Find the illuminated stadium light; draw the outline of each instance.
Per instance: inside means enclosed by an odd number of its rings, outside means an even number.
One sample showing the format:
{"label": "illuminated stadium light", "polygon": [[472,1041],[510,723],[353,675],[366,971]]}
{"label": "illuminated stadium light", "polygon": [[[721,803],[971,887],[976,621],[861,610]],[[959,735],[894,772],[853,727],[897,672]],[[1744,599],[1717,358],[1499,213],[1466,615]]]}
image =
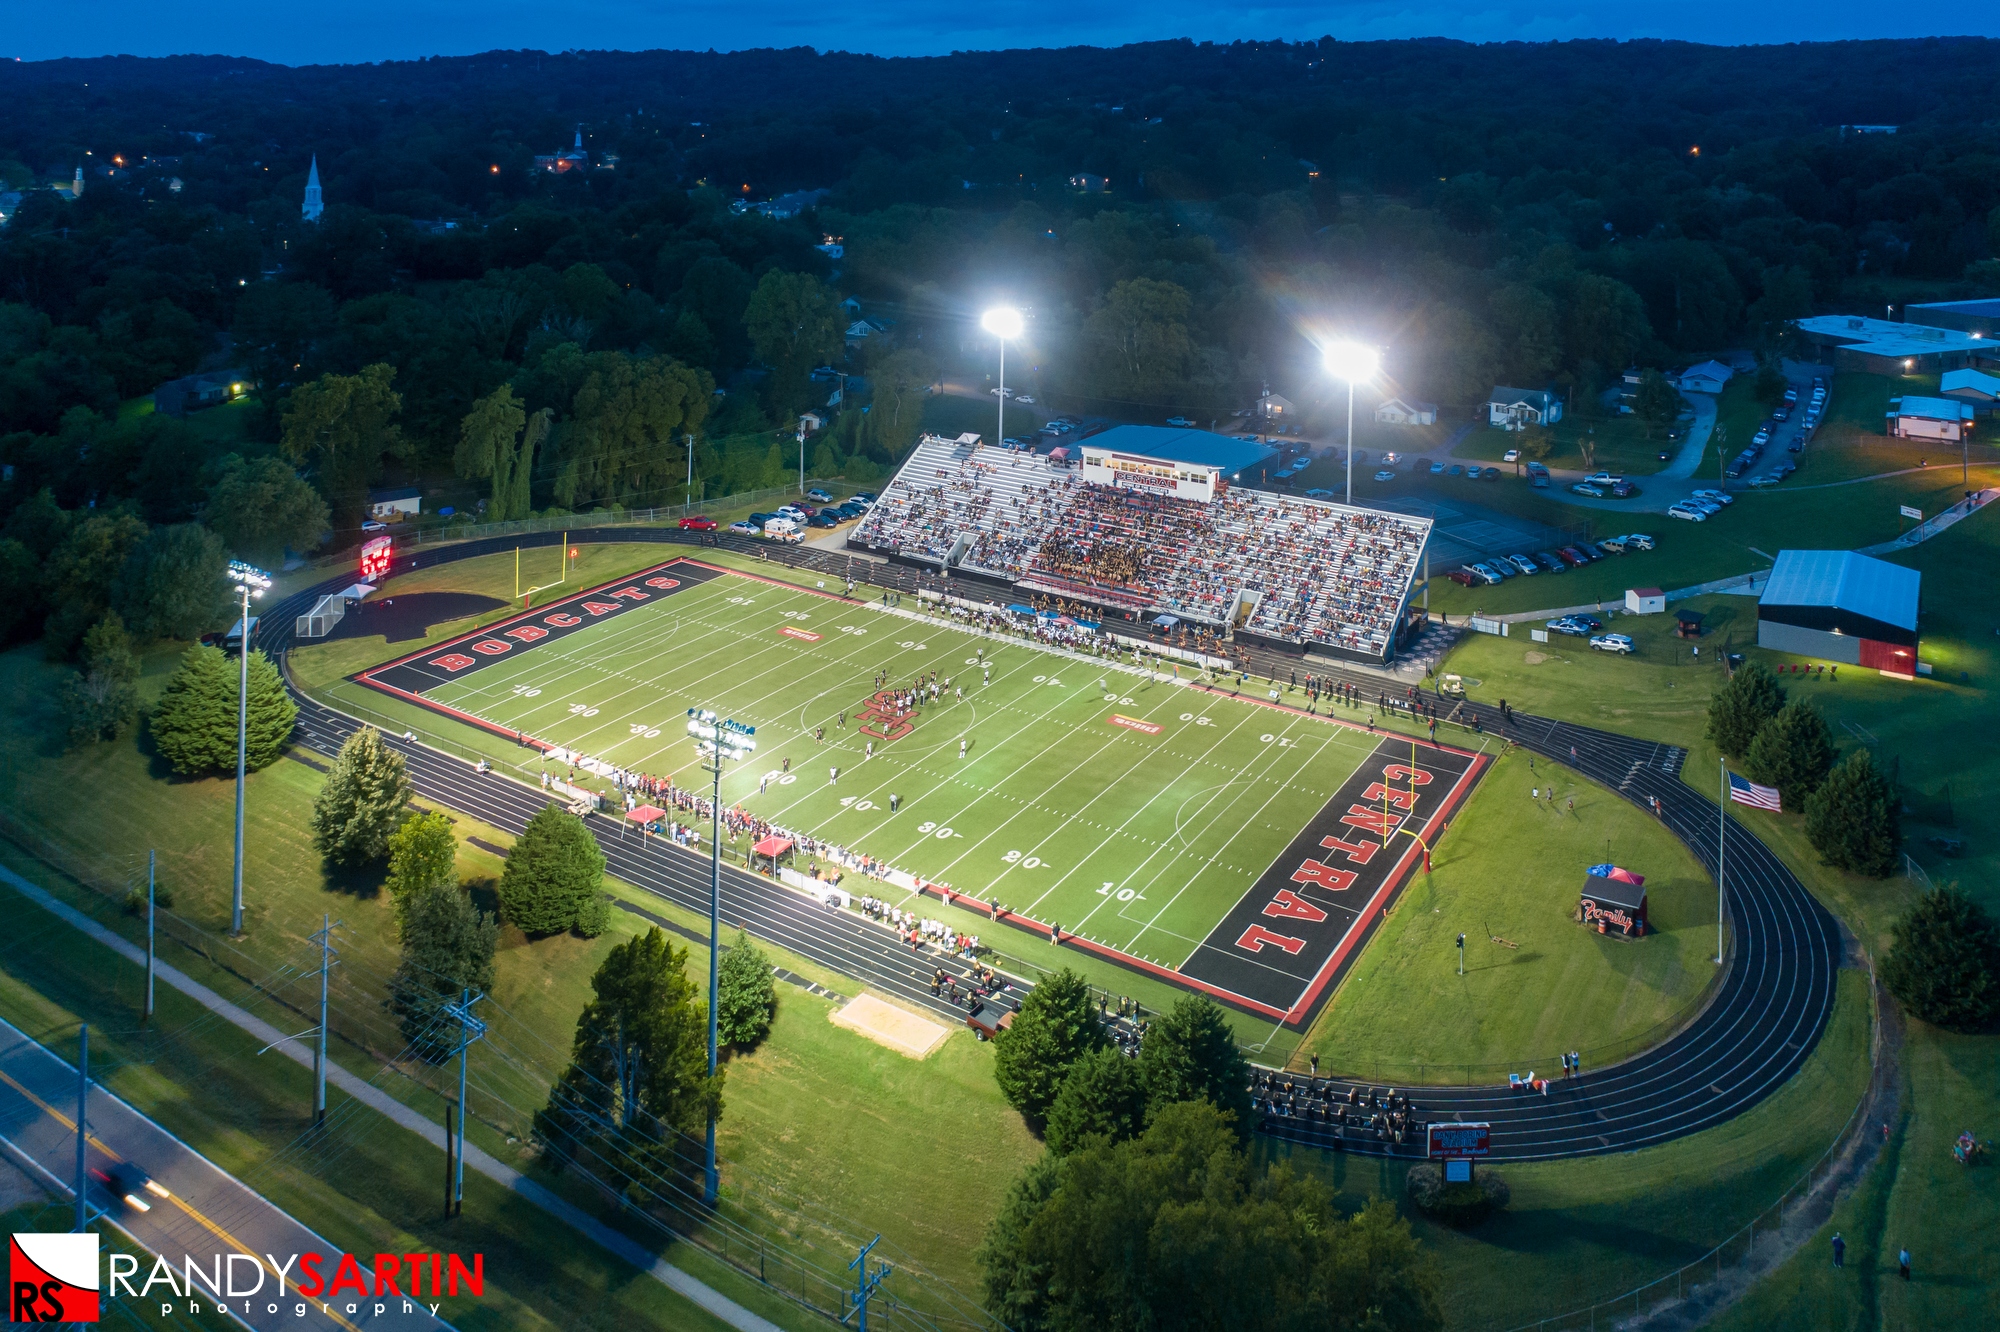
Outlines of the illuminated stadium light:
{"label": "illuminated stadium light", "polygon": [[1352,385],[1372,379],[1379,370],[1380,358],[1375,350],[1358,344],[1342,342],[1325,348],[1323,359],[1325,367],[1330,374]]}
{"label": "illuminated stadium light", "polygon": [[1010,306],[1000,306],[986,311],[981,320],[981,326],[988,332],[1003,340],[1018,339],[1024,330],[1024,321],[1020,311]]}

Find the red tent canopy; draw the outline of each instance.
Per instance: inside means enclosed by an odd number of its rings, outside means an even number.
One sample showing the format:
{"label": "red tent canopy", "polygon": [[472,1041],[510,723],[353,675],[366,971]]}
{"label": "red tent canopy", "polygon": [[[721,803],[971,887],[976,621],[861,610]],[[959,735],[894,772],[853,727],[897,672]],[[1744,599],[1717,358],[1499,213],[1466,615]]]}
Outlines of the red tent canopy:
{"label": "red tent canopy", "polygon": [[628,820],[644,824],[653,822],[664,818],[666,812],[661,808],[649,805],[641,805],[627,813]]}
{"label": "red tent canopy", "polygon": [[775,857],[784,854],[792,849],[793,843],[791,839],[772,834],[764,838],[754,845],[752,849],[755,855]]}

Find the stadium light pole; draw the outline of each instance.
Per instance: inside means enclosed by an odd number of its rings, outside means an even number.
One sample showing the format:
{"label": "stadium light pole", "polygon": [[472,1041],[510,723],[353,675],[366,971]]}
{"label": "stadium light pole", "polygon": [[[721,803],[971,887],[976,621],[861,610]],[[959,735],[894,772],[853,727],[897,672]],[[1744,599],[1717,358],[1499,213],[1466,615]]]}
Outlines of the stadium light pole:
{"label": "stadium light pole", "polygon": [[250,647],[248,622],[250,600],[261,597],[272,584],[270,577],[257,568],[241,561],[231,560],[227,570],[227,577],[236,584],[241,600],[239,651],[239,725],[235,799],[234,858],[231,934],[240,936],[243,932],[243,887],[246,759],[247,753],[247,664]]}
{"label": "stadium light pole", "polygon": [[986,311],[981,320],[981,326],[999,340],[999,386],[997,391],[999,410],[996,442],[1004,439],[1004,405],[1007,394],[1005,383],[1005,349],[1009,340],[1020,338],[1024,328],[1024,320],[1019,311],[1011,306],[1000,306]]}
{"label": "stadium light pole", "polygon": [[1324,364],[1329,373],[1347,382],[1348,391],[1346,446],[1346,503],[1352,505],[1353,453],[1353,417],[1355,384],[1372,379],[1379,367],[1379,356],[1373,349],[1353,343],[1342,342],[1328,347],[1323,354]]}
{"label": "stadium light pole", "polygon": [[[688,733],[697,739],[697,751],[706,761],[703,766],[712,776],[711,833],[710,950],[707,1049],[708,1076],[712,1080],[717,1070],[719,985],[719,906],[720,778],[724,759],[742,760],[755,751],[754,728],[720,717],[712,710],[689,708]],[[704,1163],[704,1205],[713,1207],[718,1199],[719,1185],[715,1143],[716,1123],[712,1107],[707,1115]]]}

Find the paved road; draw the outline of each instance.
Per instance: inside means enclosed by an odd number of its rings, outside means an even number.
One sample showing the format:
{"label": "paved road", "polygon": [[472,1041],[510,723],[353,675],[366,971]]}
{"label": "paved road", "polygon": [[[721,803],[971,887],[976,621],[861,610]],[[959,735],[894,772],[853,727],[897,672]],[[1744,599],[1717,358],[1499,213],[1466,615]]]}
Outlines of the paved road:
{"label": "paved road", "polygon": [[[1619,1065],[1595,1070],[1544,1098],[1488,1087],[1420,1089],[1416,1118],[1485,1119],[1494,1125],[1494,1155],[1524,1160],[1634,1149],[1714,1126],[1752,1107],[1791,1076],[1810,1052],[1830,1015],[1841,942],[1837,926],[1779,859],[1742,825],[1730,820],[1728,827],[1728,907],[1733,939],[1724,977],[1704,1012],[1664,1044]],[[771,941],[941,1016],[959,1016],[928,993],[929,959],[914,956],[871,923],[756,876],[724,868],[722,915]],[[1485,729],[1570,766],[1646,808],[1657,796],[1665,823],[1712,869],[1718,840],[1718,807],[1678,778],[1684,750],[1558,721],[1519,715],[1505,724],[1493,709],[1468,704]],[[428,747],[390,740],[405,753],[419,792],[515,833],[545,802],[541,792]],[[607,818],[597,829],[615,876],[695,910],[707,909],[707,865],[683,850],[659,843],[620,842]],[[1323,1120],[1273,1115],[1261,1127],[1280,1136],[1375,1153],[1418,1154],[1421,1148],[1335,1130]],[[301,741],[329,755],[360,723],[300,696]],[[293,620],[320,593],[345,585],[340,577],[274,605],[259,627],[259,644],[280,657],[289,645]],[[503,538],[423,551],[396,561],[396,573],[535,543],[535,538]],[[646,541],[761,549],[748,540],[695,543],[667,529],[570,532],[571,542]],[[856,562],[873,583],[910,592],[937,581],[900,567]],[[834,574],[845,562],[822,553],[788,548],[771,558]],[[1316,672],[1352,681],[1371,699],[1386,683],[1377,673],[1314,665]],[[1252,651],[1252,669],[1283,679],[1298,661]],[[1538,1074],[1555,1067],[1555,1050],[1537,1067]]]}
{"label": "paved road", "polygon": [[[333,1301],[301,1296],[302,1268],[288,1263],[292,1255],[321,1254],[320,1271],[330,1278],[338,1269],[342,1251],[242,1184],[122,1100],[93,1083],[89,1096],[87,1171],[106,1172],[119,1163],[134,1162],[171,1193],[171,1198],[147,1197],[151,1210],[141,1211],[112,1196],[103,1183],[93,1179],[88,1200],[146,1251],[167,1261],[183,1282],[179,1298],[157,1283],[146,1299],[137,1299],[151,1270],[145,1267],[123,1287],[107,1282],[100,1296],[120,1299],[143,1321],[157,1318],[163,1302],[185,1316],[191,1300],[207,1313],[218,1301],[199,1280],[187,1285],[187,1257],[214,1278],[223,1263],[223,1294],[243,1293],[228,1302],[231,1316],[255,1329],[306,1328],[334,1332],[367,1332],[449,1328],[428,1306],[468,1309],[473,1297],[358,1298],[349,1289]],[[74,1197],[77,1069],[10,1024],[0,1021],[0,1139],[38,1176],[58,1191]],[[373,1256],[359,1255],[368,1290],[374,1290]],[[282,1281],[263,1255],[287,1270]]]}

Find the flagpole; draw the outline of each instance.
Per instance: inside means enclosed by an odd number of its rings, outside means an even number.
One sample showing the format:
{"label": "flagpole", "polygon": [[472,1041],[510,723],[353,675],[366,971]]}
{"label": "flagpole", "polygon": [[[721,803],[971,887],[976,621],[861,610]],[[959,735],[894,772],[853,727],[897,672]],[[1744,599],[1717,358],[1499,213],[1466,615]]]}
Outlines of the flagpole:
{"label": "flagpole", "polygon": [[1728,777],[1725,757],[1718,757],[1721,780],[1718,807],[1719,818],[1718,835],[1718,924],[1716,964],[1721,965],[1723,958],[1723,925],[1725,909],[1724,862],[1726,851],[1726,805],[1728,801]]}

